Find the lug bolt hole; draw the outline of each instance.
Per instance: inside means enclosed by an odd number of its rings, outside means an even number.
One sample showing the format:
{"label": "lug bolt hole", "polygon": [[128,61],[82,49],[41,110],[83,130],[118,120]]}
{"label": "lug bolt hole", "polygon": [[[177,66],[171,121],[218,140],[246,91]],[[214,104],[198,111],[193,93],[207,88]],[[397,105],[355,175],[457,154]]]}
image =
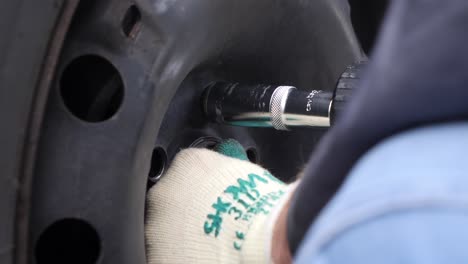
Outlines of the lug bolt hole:
{"label": "lug bolt hole", "polygon": [[165,171],[167,163],[167,155],[165,150],[161,147],[156,147],[153,151],[151,159],[151,165],[149,173],[149,180],[154,183],[158,181],[162,176]]}
{"label": "lug bolt hole", "polygon": [[191,145],[188,147],[199,148],[213,149],[217,144],[221,143],[222,140],[216,137],[210,136],[204,136],[206,137],[201,137],[197,139],[193,142],[192,141]]}
{"label": "lug bolt hole", "polygon": [[259,161],[258,157],[258,153],[256,149],[253,147],[246,149],[247,156],[250,162],[251,161],[253,163],[258,163]]}

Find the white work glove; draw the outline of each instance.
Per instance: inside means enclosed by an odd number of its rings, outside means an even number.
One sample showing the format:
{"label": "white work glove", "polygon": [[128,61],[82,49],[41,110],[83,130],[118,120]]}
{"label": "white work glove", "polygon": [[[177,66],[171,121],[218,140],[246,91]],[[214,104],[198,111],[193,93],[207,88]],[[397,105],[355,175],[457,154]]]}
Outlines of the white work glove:
{"label": "white work glove", "polygon": [[261,167],[247,161],[245,154],[238,143],[229,139],[217,150],[225,155],[206,149],[185,149],[176,156],[167,172],[157,184],[149,190],[147,201],[147,215],[145,228],[148,262],[152,264],[157,263],[270,263],[271,233],[280,208],[285,203],[290,188]]}

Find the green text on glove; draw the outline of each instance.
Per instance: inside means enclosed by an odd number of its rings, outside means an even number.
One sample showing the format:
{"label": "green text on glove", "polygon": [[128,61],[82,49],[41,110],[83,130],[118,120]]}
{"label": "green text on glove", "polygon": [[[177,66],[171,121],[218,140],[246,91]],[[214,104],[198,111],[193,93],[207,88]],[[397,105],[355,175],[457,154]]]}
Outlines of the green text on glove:
{"label": "green text on glove", "polygon": [[[222,230],[223,215],[227,214],[233,217],[237,221],[247,221],[245,230],[235,231],[235,237],[236,241],[233,242],[233,246],[236,250],[240,250],[242,242],[245,238],[245,234],[248,230],[251,221],[254,216],[261,213],[266,215],[270,213],[270,210],[284,193],[281,189],[264,194],[258,190],[259,184],[268,185],[272,183],[279,184],[278,188],[285,185],[265,170],[263,177],[253,173],[247,175],[247,178],[237,178],[237,185],[231,185],[226,188],[221,196],[217,197],[217,201],[211,205],[215,212],[208,214],[204,226],[204,232],[208,235],[213,235],[216,239]],[[230,202],[225,202],[231,198],[237,203],[234,205]]]}

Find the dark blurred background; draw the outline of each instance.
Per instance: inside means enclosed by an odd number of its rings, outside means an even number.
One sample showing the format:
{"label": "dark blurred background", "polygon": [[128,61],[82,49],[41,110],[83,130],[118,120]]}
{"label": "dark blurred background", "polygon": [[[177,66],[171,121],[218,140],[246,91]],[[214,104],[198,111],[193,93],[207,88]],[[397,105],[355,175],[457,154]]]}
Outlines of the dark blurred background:
{"label": "dark blurred background", "polygon": [[363,50],[368,54],[371,52],[380,26],[389,2],[389,0],[349,0],[351,8],[351,16],[353,25],[355,29],[357,35],[362,45]]}

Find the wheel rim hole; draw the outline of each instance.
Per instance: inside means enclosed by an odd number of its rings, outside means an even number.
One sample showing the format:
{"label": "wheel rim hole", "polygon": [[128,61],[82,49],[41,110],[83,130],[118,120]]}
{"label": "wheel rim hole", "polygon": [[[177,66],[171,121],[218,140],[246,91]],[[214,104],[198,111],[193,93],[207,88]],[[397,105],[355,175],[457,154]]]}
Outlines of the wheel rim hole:
{"label": "wheel rim hole", "polygon": [[256,149],[252,147],[248,149],[247,148],[246,154],[247,152],[247,156],[250,162],[251,161],[253,163],[258,163],[259,159],[258,161],[258,153]]}
{"label": "wheel rim hole", "polygon": [[54,264],[58,263],[83,264],[93,264],[97,262],[101,250],[99,237],[95,229],[85,221],[77,219],[67,218],[56,222],[49,226],[41,235],[35,247],[36,260],[38,264]]}
{"label": "wheel rim hole", "polygon": [[139,31],[141,20],[141,13],[136,5],[131,5],[127,10],[125,14],[121,24],[122,30],[125,35],[126,36],[130,38],[135,38]]}
{"label": "wheel rim hole", "polygon": [[151,159],[151,165],[150,169],[149,176],[150,181],[155,182],[156,182],[161,178],[165,171],[167,162],[167,155],[165,150],[161,147],[156,147],[153,151]]}
{"label": "wheel rim hole", "polygon": [[107,120],[115,114],[120,107],[123,100],[124,91],[124,87],[122,79],[119,73],[111,63],[102,57],[94,55],[87,55],[76,58],[65,69],[60,80],[60,88],[63,101],[65,105],[72,114],[85,121],[92,122],[99,122]]}

